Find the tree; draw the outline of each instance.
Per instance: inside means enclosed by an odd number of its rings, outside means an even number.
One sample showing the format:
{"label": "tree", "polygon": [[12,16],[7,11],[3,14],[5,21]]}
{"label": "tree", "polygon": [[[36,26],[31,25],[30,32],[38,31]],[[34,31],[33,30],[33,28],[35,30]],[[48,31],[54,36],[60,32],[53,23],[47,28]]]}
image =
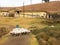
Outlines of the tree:
{"label": "tree", "polygon": [[49,2],[49,0],[43,0],[41,1],[48,2]]}

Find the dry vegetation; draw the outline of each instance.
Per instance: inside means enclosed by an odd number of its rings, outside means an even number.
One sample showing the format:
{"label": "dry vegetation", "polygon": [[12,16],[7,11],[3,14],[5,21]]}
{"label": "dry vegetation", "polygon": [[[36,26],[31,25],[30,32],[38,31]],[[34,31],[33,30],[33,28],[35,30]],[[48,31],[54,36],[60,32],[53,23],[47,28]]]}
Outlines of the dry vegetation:
{"label": "dry vegetation", "polygon": [[[16,27],[16,25],[19,25],[20,27],[26,28],[28,29],[31,30],[31,29],[34,29],[32,27],[34,27],[34,28],[37,27],[37,28],[43,28],[44,26],[40,24],[40,21],[39,20],[41,20],[41,19],[37,19],[37,18],[23,18],[23,17],[15,18],[15,17],[0,17],[0,30],[2,35],[4,35],[5,34],[5,31],[6,31],[6,33],[12,30],[13,28]],[[2,31],[4,34],[2,34]],[[39,24],[40,24],[40,25]],[[7,31],[6,30],[7,30]]]}
{"label": "dry vegetation", "polygon": [[[47,25],[50,25],[41,29],[37,29],[37,28],[32,31],[32,32],[36,37],[40,45],[60,45],[60,25],[59,27],[60,23],[48,23]],[[54,25],[54,27],[51,27],[51,25]],[[46,22],[44,23],[46,24]]]}
{"label": "dry vegetation", "polygon": [[[26,28],[30,30],[33,30],[33,27],[35,29],[35,28],[38,28],[39,29],[39,28],[42,28],[48,25],[47,25],[39,23],[41,22],[41,19],[38,19],[38,18],[23,18],[23,17],[15,18],[15,17],[0,17],[0,28],[3,28],[2,30],[0,30],[0,32],[2,32],[2,33],[0,33],[1,37],[9,32],[10,31],[18,24],[20,27]],[[32,36],[31,41],[33,41],[33,44],[36,44],[37,45],[37,43],[36,43],[36,38]],[[3,38],[1,40],[2,42],[5,42],[7,40]],[[32,45],[32,42],[31,42],[31,45]],[[34,40],[32,40],[33,38]],[[42,25],[45,25],[45,26]],[[9,39],[7,38],[7,39]],[[39,24],[40,24],[40,25]],[[3,31],[2,30],[3,30]],[[2,34],[3,33],[3,34]],[[5,37],[6,38],[6,37]]]}
{"label": "dry vegetation", "polygon": [[[60,43],[60,25],[59,27],[60,23],[47,23],[49,22],[45,23],[47,22],[43,23],[42,22],[46,21],[44,19],[34,18],[25,18],[21,17],[17,18],[13,17],[14,18],[10,17],[0,17],[0,27],[4,29],[2,29],[3,30],[1,34],[3,35],[7,34],[7,32],[8,32],[14,28],[17,24],[21,27],[26,28],[30,30],[32,30],[33,37],[32,35],[31,38],[31,45],[33,44],[34,45],[38,45],[38,41],[40,45],[59,45]],[[55,27],[54,28],[50,27],[50,25],[54,25]],[[7,29],[6,31],[5,29],[6,27]],[[0,31],[1,33],[1,30]],[[3,33],[4,34],[2,34],[2,33]],[[2,40],[2,42],[3,42],[3,41]],[[33,42],[33,43],[32,44],[32,42]]]}

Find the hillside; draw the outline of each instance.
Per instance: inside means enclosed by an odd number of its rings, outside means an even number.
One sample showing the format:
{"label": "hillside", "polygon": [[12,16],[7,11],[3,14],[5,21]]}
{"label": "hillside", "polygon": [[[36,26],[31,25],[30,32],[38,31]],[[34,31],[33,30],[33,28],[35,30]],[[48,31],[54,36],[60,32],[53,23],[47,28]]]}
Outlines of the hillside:
{"label": "hillside", "polygon": [[[27,11],[31,10],[29,11],[33,10],[34,11],[42,11],[55,12],[60,12],[60,1],[54,1],[52,2],[47,3],[49,2],[46,3],[42,3],[30,5],[24,6],[24,10]],[[19,7],[0,7],[1,12],[2,11],[6,11],[14,9],[21,9],[23,12],[23,6]]]}
{"label": "hillside", "polygon": [[[55,1],[51,2],[47,3],[49,2],[45,3],[43,3],[31,5],[25,6],[24,10],[25,8],[25,11],[29,10],[33,9],[32,10],[45,11],[55,11],[53,12],[57,11],[58,12],[59,11],[60,13],[60,1]],[[24,9],[22,7],[19,8]]]}

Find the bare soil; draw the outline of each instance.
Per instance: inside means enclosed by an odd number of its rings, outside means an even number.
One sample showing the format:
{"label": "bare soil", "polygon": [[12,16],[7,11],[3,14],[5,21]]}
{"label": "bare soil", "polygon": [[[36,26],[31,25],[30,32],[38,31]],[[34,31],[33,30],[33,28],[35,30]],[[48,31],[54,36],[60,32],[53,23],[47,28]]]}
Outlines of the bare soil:
{"label": "bare soil", "polygon": [[14,36],[9,36],[8,40],[3,44],[1,45],[29,45],[30,41],[29,43],[29,37],[30,37],[27,33],[26,35]]}

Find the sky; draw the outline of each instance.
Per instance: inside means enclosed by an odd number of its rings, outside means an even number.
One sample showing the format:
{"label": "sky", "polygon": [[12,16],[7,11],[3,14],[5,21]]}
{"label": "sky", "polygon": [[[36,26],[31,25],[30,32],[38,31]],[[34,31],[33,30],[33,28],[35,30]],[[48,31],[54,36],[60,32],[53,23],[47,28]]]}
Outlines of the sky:
{"label": "sky", "polygon": [[[24,5],[31,5],[31,1],[30,3],[31,0],[0,0],[0,7],[16,7],[23,6],[23,1],[24,3]],[[32,4],[42,3],[41,2],[43,1],[41,0],[32,0]],[[52,1],[57,1],[55,0],[49,0]]]}

